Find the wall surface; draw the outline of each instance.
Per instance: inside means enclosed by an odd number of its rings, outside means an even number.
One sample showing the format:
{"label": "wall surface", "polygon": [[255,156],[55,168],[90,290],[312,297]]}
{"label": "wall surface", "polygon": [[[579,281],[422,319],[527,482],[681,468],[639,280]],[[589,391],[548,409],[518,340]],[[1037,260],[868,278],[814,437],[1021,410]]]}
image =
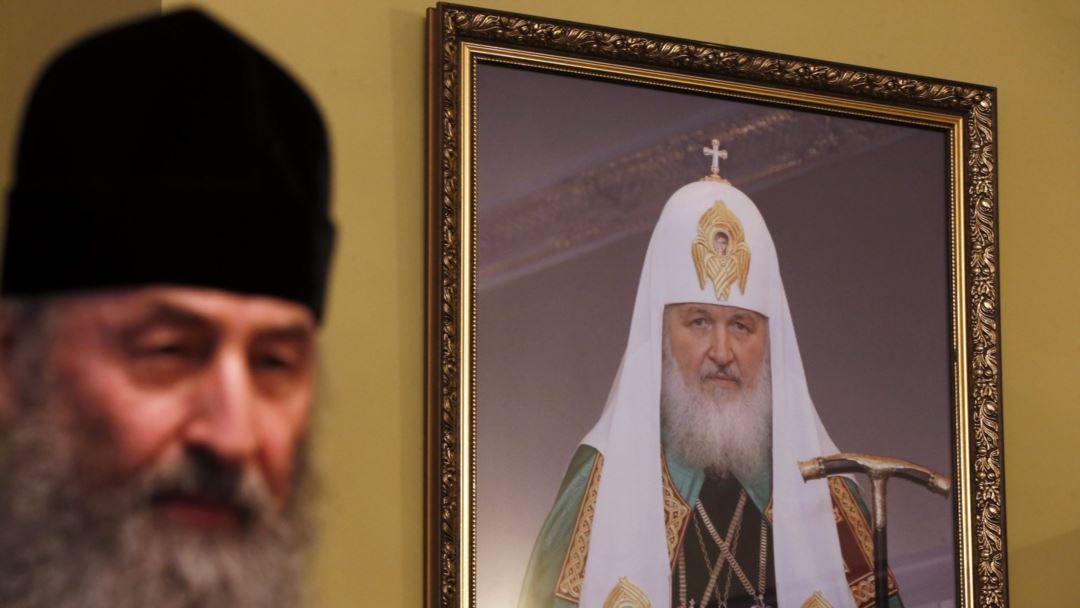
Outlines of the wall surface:
{"label": "wall surface", "polygon": [[[1073,2],[855,2],[836,0],[807,3],[791,0],[769,2],[569,0],[489,0],[483,4],[503,9],[995,86],[999,93],[1000,216],[1007,473],[1007,507],[1011,600],[1014,607],[1055,605],[1058,591],[1080,568],[1080,468],[1071,445],[1080,421],[1076,392],[1067,383],[1080,372],[1080,323],[1074,318],[1080,291],[1074,272],[1080,261],[1073,234],[1080,224],[1079,185],[1080,119],[1074,109],[1080,94],[1080,6]],[[210,0],[203,4],[276,54],[312,88],[328,116],[336,159],[335,212],[341,226],[323,354],[326,360],[317,442],[317,463],[324,479],[318,515],[324,529],[312,576],[322,607],[420,606],[423,582],[423,540],[424,90],[425,0],[259,0]],[[0,176],[6,189],[14,120],[29,81],[45,56],[72,35],[121,16],[144,11],[147,3],[135,0],[103,2],[0,0]]]}

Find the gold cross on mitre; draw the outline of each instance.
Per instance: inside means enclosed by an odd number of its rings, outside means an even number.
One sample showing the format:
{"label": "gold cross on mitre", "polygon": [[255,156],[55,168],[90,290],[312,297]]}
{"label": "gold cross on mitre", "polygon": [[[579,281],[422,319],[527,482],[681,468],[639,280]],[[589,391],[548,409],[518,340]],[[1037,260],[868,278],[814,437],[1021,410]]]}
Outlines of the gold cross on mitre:
{"label": "gold cross on mitre", "polygon": [[728,159],[728,151],[725,149],[719,149],[719,139],[711,139],[712,147],[703,147],[703,154],[712,157],[711,174],[701,179],[701,181],[714,181],[724,183],[728,183],[728,181],[719,175],[719,159]]}

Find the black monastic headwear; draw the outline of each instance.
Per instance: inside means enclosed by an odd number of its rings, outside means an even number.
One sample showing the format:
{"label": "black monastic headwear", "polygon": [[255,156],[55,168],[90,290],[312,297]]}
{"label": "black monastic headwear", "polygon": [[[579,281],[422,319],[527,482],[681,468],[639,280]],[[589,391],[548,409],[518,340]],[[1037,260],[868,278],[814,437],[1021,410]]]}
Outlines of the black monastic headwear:
{"label": "black monastic headwear", "polygon": [[5,250],[0,288],[3,295],[37,295],[156,284],[205,286],[243,293],[275,296],[306,305],[321,319],[334,234],[329,214],[329,157],[327,135],[318,109],[297,82],[260,51],[201,12],[186,10],[129,24],[86,39],[55,58],[38,82],[24,116],[13,185],[8,201]]}

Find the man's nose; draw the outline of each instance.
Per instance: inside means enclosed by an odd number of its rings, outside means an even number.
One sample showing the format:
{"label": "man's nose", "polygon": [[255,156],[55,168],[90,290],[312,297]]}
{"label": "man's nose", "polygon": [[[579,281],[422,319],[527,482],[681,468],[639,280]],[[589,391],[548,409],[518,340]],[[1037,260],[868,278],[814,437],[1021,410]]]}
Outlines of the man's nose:
{"label": "man's nose", "polygon": [[725,328],[721,326],[714,328],[710,335],[709,349],[707,354],[713,361],[721,365],[726,365],[734,359],[729,337]]}
{"label": "man's nose", "polygon": [[236,353],[218,353],[197,381],[190,403],[191,411],[185,434],[185,440],[190,444],[206,449],[226,461],[241,462],[253,457],[257,449],[257,437],[254,426],[254,404],[255,396],[245,357]]}

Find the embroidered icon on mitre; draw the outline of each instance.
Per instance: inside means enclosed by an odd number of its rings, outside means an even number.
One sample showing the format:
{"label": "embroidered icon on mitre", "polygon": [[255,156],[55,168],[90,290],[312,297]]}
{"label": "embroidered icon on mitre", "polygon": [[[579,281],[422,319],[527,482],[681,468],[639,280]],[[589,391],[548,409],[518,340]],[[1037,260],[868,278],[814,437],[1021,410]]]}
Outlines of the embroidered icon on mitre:
{"label": "embroidered icon on mitre", "polygon": [[603,608],[651,608],[651,603],[645,593],[638,587],[632,583],[625,577],[620,577],[619,581],[606,598],[603,604]]}
{"label": "embroidered icon on mitre", "polygon": [[717,300],[728,300],[732,284],[738,281],[739,288],[744,294],[750,266],[751,252],[745,240],[745,234],[741,222],[726,206],[723,201],[718,201],[703,214],[699,221],[697,234],[691,246],[691,251],[700,288],[705,290],[706,278],[711,279]]}

